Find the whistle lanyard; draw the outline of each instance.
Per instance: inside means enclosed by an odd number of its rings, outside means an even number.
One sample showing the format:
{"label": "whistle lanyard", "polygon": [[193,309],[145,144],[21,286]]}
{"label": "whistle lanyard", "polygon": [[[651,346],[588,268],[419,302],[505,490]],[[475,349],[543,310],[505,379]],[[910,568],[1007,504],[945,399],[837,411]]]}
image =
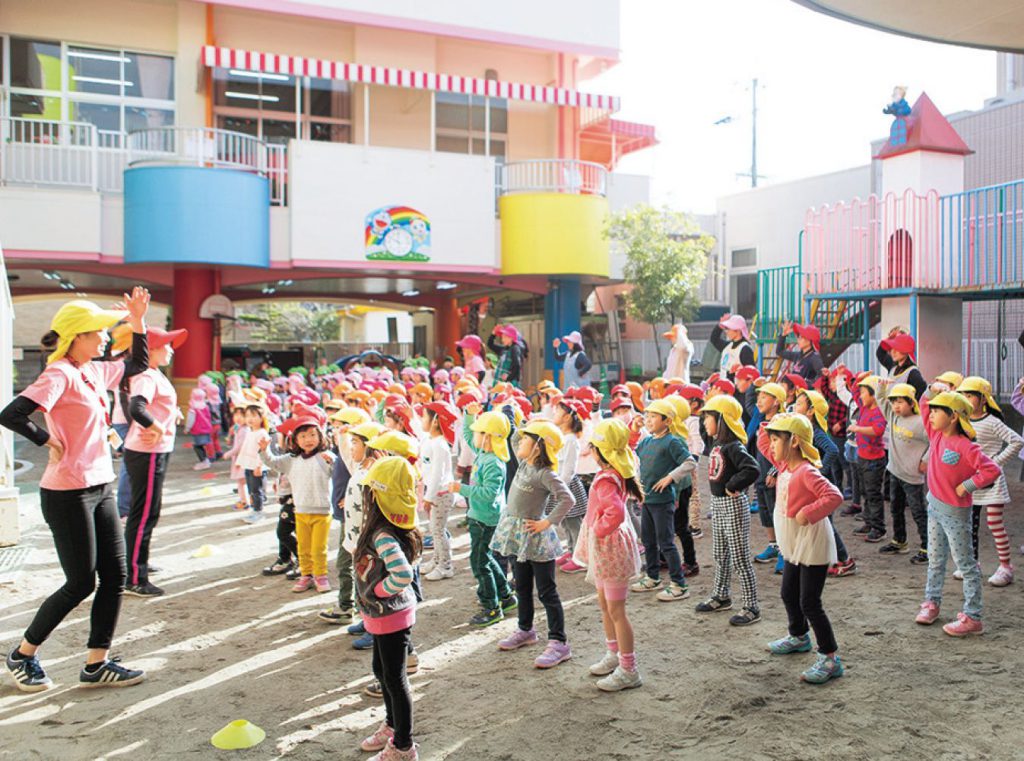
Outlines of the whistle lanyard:
{"label": "whistle lanyard", "polygon": [[105,393],[101,393],[94,383],[88,378],[82,366],[73,360],[68,358],[69,363],[78,370],[85,385],[94,392],[101,408],[102,409],[106,427],[111,428],[111,420],[109,408]]}

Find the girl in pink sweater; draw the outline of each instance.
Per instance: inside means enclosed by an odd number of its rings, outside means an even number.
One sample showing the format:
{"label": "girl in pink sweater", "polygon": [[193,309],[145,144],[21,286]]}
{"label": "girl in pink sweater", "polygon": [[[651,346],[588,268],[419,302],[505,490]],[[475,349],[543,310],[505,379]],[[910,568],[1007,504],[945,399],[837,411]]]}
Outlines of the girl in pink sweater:
{"label": "girl in pink sweater", "polygon": [[637,461],[629,445],[630,431],[620,419],[605,419],[596,425],[591,435],[591,446],[600,470],[591,485],[586,513],[576,545],[573,562],[588,568],[587,579],[596,586],[607,647],[606,655],[589,669],[591,674],[605,677],[597,682],[597,688],[606,691],[617,691],[640,686],[642,681],[636,666],[633,628],[626,614],[626,599],[630,582],[640,571],[640,558],[637,538],[626,506],[628,497],[643,502],[643,492],[637,477]]}
{"label": "girl in pink sweater", "polygon": [[789,635],[768,644],[768,650],[774,654],[808,653],[812,647],[809,629],[813,628],[818,645],[817,661],[800,676],[807,683],[820,684],[843,675],[844,667],[837,653],[838,648],[831,624],[822,606],[821,598],[829,567],[837,562],[837,550],[833,531],[827,518],[843,501],[842,493],[820,472],[821,463],[818,451],[813,445],[813,432],[809,421],[803,415],[782,413],[760,426],[757,447],[778,471],[774,517],[776,536],[784,562],[781,594],[789,620]]}
{"label": "girl in pink sweater", "polygon": [[924,601],[915,620],[922,625],[931,625],[938,618],[948,557],[950,553],[963,577],[964,605],[956,620],[943,626],[944,633],[958,637],[982,634],[982,590],[980,569],[973,555],[971,516],[973,491],[992,485],[1001,474],[1001,470],[975,442],[975,432],[970,420],[972,405],[961,393],[939,390],[937,383],[920,401],[921,412],[930,445],[927,472],[928,498],[928,543],[929,561]]}

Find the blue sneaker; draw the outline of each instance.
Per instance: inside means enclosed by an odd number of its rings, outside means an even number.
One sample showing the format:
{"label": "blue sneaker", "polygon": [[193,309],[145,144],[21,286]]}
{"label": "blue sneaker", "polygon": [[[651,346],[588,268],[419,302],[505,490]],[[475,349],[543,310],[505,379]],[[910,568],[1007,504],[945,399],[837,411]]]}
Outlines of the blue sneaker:
{"label": "blue sneaker", "polygon": [[758,513],[759,509],[757,501],[756,500],[751,502],[750,507],[750,514],[754,514]]}
{"label": "blue sneaker", "polygon": [[80,672],[79,686],[85,688],[114,687],[124,687],[137,684],[145,680],[145,672],[141,670],[129,669],[120,665],[118,657],[104,661],[97,670],[91,671],[84,669]]}
{"label": "blue sneaker", "polygon": [[347,627],[347,633],[354,636],[365,634],[366,632],[365,626],[364,622],[361,620]]}
{"label": "blue sneaker", "polygon": [[822,684],[832,679],[840,678],[844,673],[844,668],[838,655],[830,656],[823,654],[819,654],[815,664],[801,674],[801,680],[811,684]]}
{"label": "blue sneaker", "polygon": [[14,657],[17,648],[9,653],[6,659],[6,667],[18,689],[27,692],[36,692],[46,690],[53,686],[52,680],[45,673],[36,656],[24,656]]}
{"label": "blue sneaker", "polygon": [[785,562],[784,558],[780,552],[777,558],[776,565],[774,571],[775,574],[782,574],[784,568]]}
{"label": "blue sneaker", "polygon": [[373,646],[373,635],[369,633],[365,633],[353,641],[352,646],[354,649],[362,651],[371,649]]}
{"label": "blue sneaker", "polygon": [[802,653],[809,652],[812,648],[812,643],[809,633],[799,637],[789,635],[775,641],[768,643],[767,648],[772,654],[783,655],[795,653]]}
{"label": "blue sneaker", "polygon": [[754,557],[754,561],[760,563],[769,563],[775,561],[780,555],[777,544],[773,543],[769,543],[767,547],[759,554]]}
{"label": "blue sneaker", "polygon": [[422,547],[425,549],[431,549],[434,547],[434,543],[432,535],[425,535],[422,540]]}

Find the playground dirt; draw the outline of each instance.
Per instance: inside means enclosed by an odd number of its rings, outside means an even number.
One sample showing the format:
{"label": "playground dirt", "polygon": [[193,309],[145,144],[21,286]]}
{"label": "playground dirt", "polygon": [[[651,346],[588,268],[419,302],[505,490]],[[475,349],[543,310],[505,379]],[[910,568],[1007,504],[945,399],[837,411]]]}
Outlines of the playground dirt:
{"label": "playground dirt", "polygon": [[[698,615],[692,606],[710,592],[713,573],[710,527],[697,543],[701,572],[691,580],[691,599],[666,604],[644,594],[629,599],[644,687],[619,694],[600,694],[586,668],[603,654],[603,636],[593,590],[581,575],[558,574],[573,659],[547,672],[532,667],[538,648],[503,654],[495,644],[516,625],[513,619],[480,631],[465,623],[475,611],[474,580],[468,569],[468,535],[452,521],[458,574],[450,580],[428,584],[413,635],[421,668],[410,678],[415,702],[415,734],[424,759],[611,759],[665,758],[742,759],[1012,758],[1024,744],[1016,696],[1024,663],[1021,621],[1024,580],[999,589],[984,585],[985,635],[961,641],[913,622],[923,592],[925,569],[909,564],[909,555],[885,556],[852,535],[855,518],[836,518],[860,569],[856,575],[828,581],[824,597],[847,668],[843,679],[813,687],[798,679],[815,655],[770,656],[764,643],[786,633],[786,620],[772,566],[756,567],[764,620],[746,628],[729,627],[726,615]],[[234,755],[248,759],[364,758],[357,744],[382,718],[382,703],[361,693],[370,680],[370,653],[355,651],[344,628],[323,624],[315,613],[335,600],[331,594],[292,593],[285,578],[260,575],[276,551],[273,520],[251,527],[238,520],[225,464],[200,477],[184,451],[176,453],[167,484],[164,511],[153,540],[153,563],[164,570],[153,579],[168,592],[159,599],[125,598],[114,653],[149,674],[144,684],[123,690],[84,690],[76,687],[88,626],[88,605],[75,610],[40,652],[55,687],[43,694],[20,693],[8,678],[0,689],[0,759],[203,759],[225,756],[210,745],[210,736],[233,719],[247,719],[267,731],[262,744]],[[46,527],[38,516],[37,467],[21,483],[24,544],[32,549],[19,575],[0,586],[0,645],[13,648],[40,602],[63,581]],[[954,618],[963,597],[950,567],[940,623]],[[994,569],[994,543],[983,526],[980,556],[986,578]],[[1015,558],[1024,535],[1024,521],[1013,508],[1007,510]],[[1018,501],[1024,492],[1013,471],[1011,490]],[[192,557],[205,544],[216,548],[208,558]],[[763,530],[754,525],[754,546],[764,546]]]}

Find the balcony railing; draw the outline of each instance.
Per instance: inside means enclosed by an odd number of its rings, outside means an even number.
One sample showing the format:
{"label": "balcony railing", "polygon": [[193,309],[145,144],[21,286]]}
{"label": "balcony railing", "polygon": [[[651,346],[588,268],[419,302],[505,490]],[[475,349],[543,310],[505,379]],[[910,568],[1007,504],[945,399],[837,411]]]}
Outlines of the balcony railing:
{"label": "balcony railing", "polygon": [[604,166],[593,162],[559,159],[538,159],[498,165],[497,189],[499,194],[526,193],[559,193],[607,196],[607,171]]}

